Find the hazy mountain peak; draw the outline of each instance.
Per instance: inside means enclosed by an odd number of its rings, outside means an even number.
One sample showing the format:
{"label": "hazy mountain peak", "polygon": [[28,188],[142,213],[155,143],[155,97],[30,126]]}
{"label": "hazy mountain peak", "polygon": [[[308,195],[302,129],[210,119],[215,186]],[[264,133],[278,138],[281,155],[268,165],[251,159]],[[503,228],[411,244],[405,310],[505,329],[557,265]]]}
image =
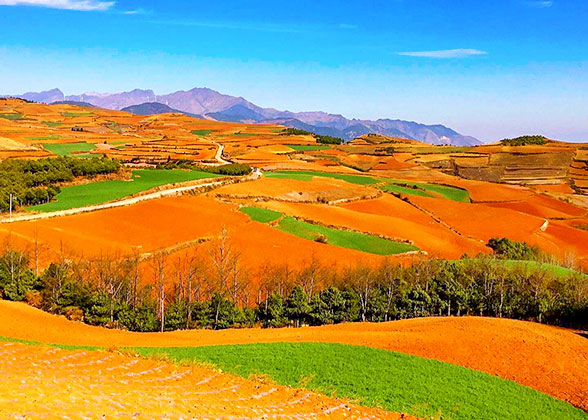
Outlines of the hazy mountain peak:
{"label": "hazy mountain peak", "polygon": [[[189,90],[182,90],[163,95],[157,95],[151,90],[139,89],[118,93],[89,93],[64,97],[59,89],[38,93],[28,93],[20,97],[30,100],[49,103],[64,100],[86,102],[102,108],[119,110],[137,105],[142,105],[136,108],[131,108],[131,112],[143,113],[153,111],[153,113],[174,111],[195,115],[201,115],[222,121],[274,124],[280,124],[321,134],[334,136],[349,140],[362,135],[372,133],[401,138],[412,139],[434,144],[473,145],[482,143],[475,138],[462,135],[442,124],[428,125],[415,122],[386,118],[371,120],[349,119],[339,114],[332,114],[322,111],[311,111],[301,112],[281,111],[271,108],[262,108],[241,97],[227,95],[206,87],[195,87]],[[159,105],[148,105],[155,103]]]}

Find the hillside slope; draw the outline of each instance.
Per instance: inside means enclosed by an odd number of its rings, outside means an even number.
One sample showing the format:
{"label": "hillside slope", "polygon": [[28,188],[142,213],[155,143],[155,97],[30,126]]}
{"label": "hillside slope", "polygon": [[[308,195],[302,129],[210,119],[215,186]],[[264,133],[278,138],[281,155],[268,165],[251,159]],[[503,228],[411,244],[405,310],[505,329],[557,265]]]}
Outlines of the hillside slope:
{"label": "hillside slope", "polygon": [[588,411],[588,344],[588,340],[572,331],[533,323],[501,319],[471,317],[455,318],[424,318],[377,324],[345,324],[295,329],[248,329],[215,331],[207,330],[196,330],[161,333],[138,333],[94,327],[51,315],[21,303],[0,301],[0,336],[49,343],[102,346],[156,346],[163,347],[253,343],[260,342],[324,342],[360,345],[397,351],[422,357],[435,359],[485,372],[517,382],[569,402]]}

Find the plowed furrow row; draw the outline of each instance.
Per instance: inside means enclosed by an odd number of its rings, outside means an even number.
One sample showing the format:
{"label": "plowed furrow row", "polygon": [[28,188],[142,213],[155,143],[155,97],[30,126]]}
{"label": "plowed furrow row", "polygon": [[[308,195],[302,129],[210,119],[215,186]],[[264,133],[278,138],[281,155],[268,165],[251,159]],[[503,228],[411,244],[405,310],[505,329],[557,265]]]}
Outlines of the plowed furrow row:
{"label": "plowed furrow row", "polygon": [[55,418],[66,419],[90,419],[103,418],[126,419],[218,419],[226,420],[249,419],[301,420],[320,419],[398,419],[401,415],[351,405],[346,402],[305,391],[251,381],[196,366],[178,366],[167,362],[138,358],[119,354],[94,351],[72,351],[20,344],[1,344],[0,349],[0,418],[31,419]]}

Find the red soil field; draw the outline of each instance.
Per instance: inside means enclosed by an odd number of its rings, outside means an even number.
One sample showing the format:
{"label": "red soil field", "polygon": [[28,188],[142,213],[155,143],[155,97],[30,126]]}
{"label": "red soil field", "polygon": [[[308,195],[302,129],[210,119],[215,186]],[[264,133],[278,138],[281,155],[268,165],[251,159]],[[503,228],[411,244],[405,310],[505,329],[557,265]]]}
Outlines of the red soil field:
{"label": "red soil field", "polygon": [[516,201],[522,201],[532,196],[533,192],[527,188],[522,186],[498,184],[480,181],[462,179],[455,177],[448,177],[441,182],[444,184],[454,186],[465,189],[469,192],[472,202],[477,203]]}
{"label": "red soil field", "polygon": [[588,213],[588,211],[556,199],[548,197],[544,195],[535,194],[524,201],[518,202],[496,203],[488,203],[489,206],[496,207],[506,208],[548,219],[565,219],[583,217]]}
{"label": "red soil field", "polygon": [[129,255],[135,251],[141,254],[152,253],[160,250],[181,248],[182,243],[190,249],[202,249],[205,256],[208,244],[192,245],[199,239],[208,239],[219,236],[223,227],[227,228],[231,241],[241,254],[241,263],[254,273],[268,263],[289,264],[293,267],[299,267],[315,258],[325,265],[350,264],[361,261],[371,264],[382,261],[382,257],[348,249],[313,242],[280,232],[273,228],[250,220],[245,214],[238,212],[236,205],[223,203],[206,196],[183,196],[146,201],[130,206],[49,219],[0,225],[0,240],[10,239],[15,247],[31,251],[37,235],[41,250],[40,261],[42,267],[57,259],[62,248],[75,256],[97,257],[102,253]]}
{"label": "red soil field", "polygon": [[29,418],[54,417],[59,413],[59,418],[165,418],[232,419],[287,418],[312,419],[400,419],[402,415],[353,405],[343,400],[326,397],[311,392],[244,379],[202,367],[177,365],[161,361],[123,355],[115,352],[75,350],[70,351],[42,346],[28,346],[17,343],[0,343],[0,369],[3,375],[0,384],[0,416],[7,418]]}
{"label": "red soil field", "polygon": [[560,258],[566,257],[572,254],[578,257],[585,257],[588,253],[588,231],[584,231],[567,226],[563,222],[549,221],[543,232],[542,228],[546,222],[545,219],[509,209],[492,207],[484,204],[473,204],[461,203],[422,197],[411,197],[410,201],[425,209],[464,235],[481,240],[485,242],[494,237],[507,237],[512,240],[526,242]]}
{"label": "red soil field", "polygon": [[476,317],[424,318],[376,324],[367,323],[345,324],[315,327],[273,329],[207,330],[178,331],[163,333],[136,333],[90,326],[45,313],[22,303],[0,301],[0,336],[57,344],[108,346],[195,346],[265,342],[328,342],[375,347],[443,361],[481,371],[517,382],[569,402],[588,411],[588,341],[571,330],[522,321]]}
{"label": "red soil field", "polygon": [[328,226],[353,229],[365,233],[380,234],[392,239],[412,241],[417,247],[432,256],[449,259],[458,259],[465,253],[475,254],[486,251],[485,247],[477,241],[461,237],[435,221],[430,217],[401,200],[391,197],[387,201],[397,200],[402,210],[394,213],[390,212],[382,214],[355,211],[354,208],[369,208],[371,203],[378,202],[384,198],[357,202],[340,207],[312,204],[273,202],[263,203],[264,206],[288,215],[293,215],[318,222]]}
{"label": "red soil field", "polygon": [[244,198],[259,197],[274,198],[289,201],[311,201],[316,202],[318,197],[330,200],[355,199],[380,194],[376,189],[349,183],[345,181],[341,180],[319,177],[314,177],[309,181],[302,181],[289,179],[263,178],[255,181],[226,185],[215,190],[213,193],[219,196],[230,196],[236,198]]}

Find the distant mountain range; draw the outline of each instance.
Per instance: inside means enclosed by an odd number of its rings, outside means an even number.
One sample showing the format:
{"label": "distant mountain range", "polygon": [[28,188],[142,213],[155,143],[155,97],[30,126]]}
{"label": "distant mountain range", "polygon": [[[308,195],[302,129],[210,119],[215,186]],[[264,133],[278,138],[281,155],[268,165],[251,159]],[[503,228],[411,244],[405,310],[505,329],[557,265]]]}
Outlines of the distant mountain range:
{"label": "distant mountain range", "polygon": [[306,130],[317,134],[334,136],[349,140],[368,133],[375,133],[387,136],[416,140],[432,144],[450,144],[460,146],[465,146],[481,144],[476,138],[463,135],[443,125],[426,125],[414,122],[389,119],[368,120],[348,119],[340,115],[321,112],[299,112],[281,111],[271,108],[262,108],[242,98],[223,94],[208,88],[195,88],[188,91],[180,91],[164,95],[157,95],[151,90],[136,89],[129,92],[115,93],[89,93],[67,96],[58,88],[43,92],[30,92],[16,96],[33,102],[88,104],[102,108],[125,111],[141,115],[146,115],[173,112],[179,112],[198,117],[222,121],[261,124],[277,124]]}

